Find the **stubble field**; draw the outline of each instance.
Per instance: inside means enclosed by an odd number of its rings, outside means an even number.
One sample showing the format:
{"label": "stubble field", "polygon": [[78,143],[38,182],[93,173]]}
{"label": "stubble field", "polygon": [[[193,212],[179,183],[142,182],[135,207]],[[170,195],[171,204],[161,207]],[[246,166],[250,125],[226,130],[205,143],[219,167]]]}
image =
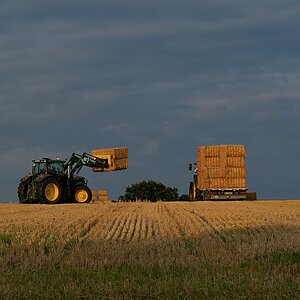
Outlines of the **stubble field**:
{"label": "stubble field", "polygon": [[297,298],[300,292],[300,201],[257,201],[253,202],[198,202],[116,203],[77,205],[72,204],[60,205],[0,205],[0,298],[30,297],[35,298],[135,298],[244,298]]}

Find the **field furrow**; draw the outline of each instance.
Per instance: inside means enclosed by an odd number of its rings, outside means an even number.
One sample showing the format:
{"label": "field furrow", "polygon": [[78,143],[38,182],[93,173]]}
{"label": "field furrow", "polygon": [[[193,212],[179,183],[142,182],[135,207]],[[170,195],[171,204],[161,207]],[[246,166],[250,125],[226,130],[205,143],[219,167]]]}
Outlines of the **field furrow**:
{"label": "field furrow", "polygon": [[117,240],[121,240],[122,235],[124,234],[124,230],[129,221],[129,214],[124,214],[120,223],[119,224],[119,225],[112,239]]}
{"label": "field furrow", "polygon": [[122,227],[122,225],[124,222],[126,218],[124,215],[119,215],[113,225],[110,231],[108,232],[107,239],[115,239],[116,236],[118,236],[119,232]]}
{"label": "field furrow", "polygon": [[133,213],[127,217],[125,224],[120,236],[120,240],[126,241],[128,239],[128,235],[131,230],[133,226],[132,226],[134,222],[134,213]]}
{"label": "field furrow", "polygon": [[132,218],[131,225],[129,228],[128,235],[127,233],[127,238],[129,242],[133,240],[136,232],[137,231],[138,221],[138,215],[136,214],[134,214]]}
{"label": "field furrow", "polygon": [[141,225],[139,233],[139,240],[143,240],[147,239],[148,231],[148,222],[147,218],[143,217],[145,218],[142,218]]}

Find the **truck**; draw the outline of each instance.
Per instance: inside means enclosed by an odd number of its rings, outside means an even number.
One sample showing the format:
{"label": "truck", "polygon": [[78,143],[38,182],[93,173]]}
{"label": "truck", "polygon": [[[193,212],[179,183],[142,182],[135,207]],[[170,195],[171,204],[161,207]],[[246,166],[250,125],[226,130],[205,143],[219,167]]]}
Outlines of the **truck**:
{"label": "truck", "polygon": [[197,149],[197,162],[193,164],[189,164],[189,170],[194,172],[193,179],[190,183],[189,188],[189,199],[192,201],[198,200],[202,201],[211,200],[246,200],[247,198],[246,174],[245,157],[245,145],[210,145],[208,146],[199,146]]}
{"label": "truck", "polygon": [[32,160],[32,170],[30,174],[22,177],[19,184],[17,194],[18,194],[19,202],[27,204],[32,203],[51,204],[71,202],[80,203],[89,203],[92,198],[92,193],[90,189],[87,185],[87,180],[83,177],[78,175],[82,167],[97,168],[104,171],[105,169],[109,167],[108,159],[97,157],[85,152],[82,154],[73,153],[68,159],[62,160],[58,158],[56,159],[45,158]]}

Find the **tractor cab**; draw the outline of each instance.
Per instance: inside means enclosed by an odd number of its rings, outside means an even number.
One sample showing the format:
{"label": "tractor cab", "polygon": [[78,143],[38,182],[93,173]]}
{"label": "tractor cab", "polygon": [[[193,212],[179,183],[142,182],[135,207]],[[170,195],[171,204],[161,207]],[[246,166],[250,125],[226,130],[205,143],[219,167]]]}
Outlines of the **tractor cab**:
{"label": "tractor cab", "polygon": [[44,159],[35,160],[31,161],[33,162],[32,169],[32,175],[49,174],[58,174],[62,175],[65,174],[64,161],[57,159],[58,160],[54,160],[47,158],[42,158]]}

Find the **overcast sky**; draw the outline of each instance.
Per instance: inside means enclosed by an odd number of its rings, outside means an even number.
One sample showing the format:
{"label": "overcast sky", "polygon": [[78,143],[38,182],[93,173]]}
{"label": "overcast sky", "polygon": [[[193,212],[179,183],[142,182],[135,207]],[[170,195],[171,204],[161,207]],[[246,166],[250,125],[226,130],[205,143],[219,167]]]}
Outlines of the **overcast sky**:
{"label": "overcast sky", "polygon": [[299,184],[300,148],[300,5],[299,1],[265,0],[207,0],[95,1],[20,0],[10,1],[0,0],[0,156],[1,202],[17,202],[16,192],[19,179],[31,170],[31,159],[60,156],[64,158],[74,153],[109,147],[129,147],[129,170],[112,173],[100,174],[87,169],[81,173],[88,178],[91,189],[108,189],[110,197],[115,199],[124,192],[127,185],[146,179],[153,179],[178,188],[180,193],[187,193],[192,174],[188,172],[188,163],[196,161],[196,146],[229,143],[246,145],[248,186],[250,191],[257,191],[259,198],[277,199],[300,198]]}

